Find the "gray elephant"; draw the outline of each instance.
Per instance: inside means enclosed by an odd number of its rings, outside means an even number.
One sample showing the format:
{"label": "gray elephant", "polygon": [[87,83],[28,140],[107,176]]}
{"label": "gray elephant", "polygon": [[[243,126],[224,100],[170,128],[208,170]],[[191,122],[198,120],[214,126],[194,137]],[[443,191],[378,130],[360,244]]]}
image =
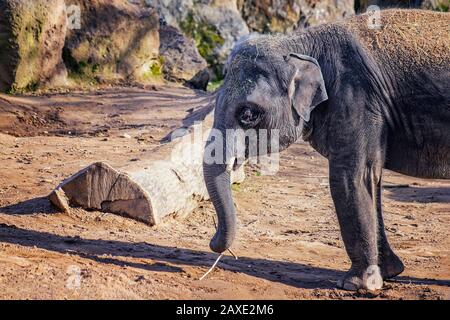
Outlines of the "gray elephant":
{"label": "gray elephant", "polygon": [[[450,48],[448,42],[448,25],[450,14],[413,10],[395,10],[381,11],[381,27],[371,24],[371,15],[363,14],[343,21],[311,28],[286,35],[264,36],[245,40],[234,49],[229,58],[224,83],[217,96],[213,129],[223,133],[230,129],[278,130],[280,151],[284,149],[301,137],[329,161],[329,182],[344,244],[352,264],[351,268],[338,283],[339,287],[349,290],[366,289],[373,290],[382,288],[383,279],[393,278],[404,270],[404,265],[391,248],[386,237],[382,214],[381,185],[383,168],[419,178],[450,178]],[[230,247],[236,234],[236,215],[230,187],[229,163],[204,161],[203,169],[206,185],[218,217],[218,229],[210,244],[211,250],[221,253]],[[228,155],[231,149],[228,140],[224,138],[223,153]],[[210,138],[205,150],[217,145],[217,139]]]}

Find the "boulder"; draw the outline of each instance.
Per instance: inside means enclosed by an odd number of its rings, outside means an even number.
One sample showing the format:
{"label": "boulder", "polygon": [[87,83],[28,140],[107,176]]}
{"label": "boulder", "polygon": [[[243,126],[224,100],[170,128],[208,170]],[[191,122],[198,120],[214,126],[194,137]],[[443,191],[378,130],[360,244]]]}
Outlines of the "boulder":
{"label": "boulder", "polygon": [[193,78],[186,82],[186,85],[191,88],[194,89],[200,90],[207,91],[208,85],[209,82],[211,77],[210,76],[209,72],[207,69],[203,69],[194,76]]}
{"label": "boulder", "polygon": [[68,30],[64,52],[64,59],[71,72],[72,79],[112,81],[120,80],[144,82],[153,82],[161,77],[162,62],[159,56],[159,18],[156,10],[135,4],[126,0],[67,0],[67,4],[79,6],[81,13],[81,28]]}
{"label": "boulder", "polygon": [[221,78],[222,67],[235,42],[241,37],[248,34],[249,31],[237,8],[236,0],[203,0],[199,1],[187,0],[175,0],[173,1],[158,1],[158,8],[162,20],[169,25],[179,28],[186,35],[193,40],[201,56],[205,59],[212,70],[212,73],[215,78]]}
{"label": "boulder", "polygon": [[159,32],[160,44],[159,53],[163,60],[163,66],[162,70],[165,78],[170,81],[185,82],[191,79],[198,73],[206,68],[207,64],[205,60],[199,53],[193,40],[186,37],[180,30],[173,26],[161,25]]}
{"label": "boulder", "polygon": [[157,0],[156,3],[157,9],[159,13],[160,17],[164,24],[175,27],[179,29],[180,27],[180,22],[186,20],[188,16],[192,11],[194,7],[194,0]]}
{"label": "boulder", "polygon": [[229,0],[225,1],[219,0],[209,0],[202,3],[198,3],[195,8],[196,16],[200,21],[216,30],[218,35],[223,41],[219,42],[212,52],[213,56],[219,64],[225,63],[229,54],[235,43],[238,39],[250,33],[246,23],[242,18],[237,8],[237,4],[236,0]]}
{"label": "boulder", "polygon": [[255,0],[237,0],[237,7],[248,26],[251,31],[263,33],[274,32],[288,32],[300,27],[305,27],[335,21],[350,15],[354,14],[354,0],[299,0],[285,1]]}
{"label": "boulder", "polygon": [[67,18],[64,0],[0,0],[0,91],[31,89],[44,85],[61,85],[65,83],[66,77],[66,70],[62,60],[62,52],[66,31]]}

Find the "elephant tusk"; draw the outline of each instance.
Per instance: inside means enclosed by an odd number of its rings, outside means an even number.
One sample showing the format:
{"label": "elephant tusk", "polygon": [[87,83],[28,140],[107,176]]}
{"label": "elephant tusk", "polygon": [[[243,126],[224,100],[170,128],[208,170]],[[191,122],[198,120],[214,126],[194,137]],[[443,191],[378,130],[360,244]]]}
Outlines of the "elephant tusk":
{"label": "elephant tusk", "polygon": [[233,171],[234,165],[236,158],[237,157],[232,157],[227,165],[226,170],[231,173]]}

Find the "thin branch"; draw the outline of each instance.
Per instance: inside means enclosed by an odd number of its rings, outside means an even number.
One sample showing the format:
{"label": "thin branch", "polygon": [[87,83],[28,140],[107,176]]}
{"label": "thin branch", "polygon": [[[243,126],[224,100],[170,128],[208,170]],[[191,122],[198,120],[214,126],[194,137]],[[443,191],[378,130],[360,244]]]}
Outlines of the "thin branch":
{"label": "thin branch", "polygon": [[199,280],[203,280],[215,267],[216,266],[220,259],[223,255],[224,254],[220,254],[212,266]]}

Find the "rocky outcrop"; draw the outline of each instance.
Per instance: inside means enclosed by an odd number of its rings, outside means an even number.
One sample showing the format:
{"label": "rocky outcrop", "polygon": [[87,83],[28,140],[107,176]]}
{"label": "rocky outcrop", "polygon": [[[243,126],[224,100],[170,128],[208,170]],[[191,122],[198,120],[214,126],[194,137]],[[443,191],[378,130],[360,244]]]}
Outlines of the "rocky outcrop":
{"label": "rocky outcrop", "polygon": [[186,35],[194,40],[199,52],[206,60],[212,72],[213,78],[220,78],[222,73],[222,66],[235,43],[238,39],[252,31],[263,33],[272,32],[284,32],[293,30],[297,28],[329,22],[354,14],[354,0],[290,0],[286,1],[264,0],[179,0],[167,1],[159,0],[158,9],[163,20],[169,25],[177,27],[183,31]]}
{"label": "rocky outcrop", "polygon": [[170,81],[183,82],[190,80],[197,74],[206,68],[207,64],[204,58],[199,53],[193,40],[188,38],[179,30],[175,27],[166,25],[162,25],[159,32],[160,42],[159,54],[163,59],[163,65],[162,69],[164,78]]}
{"label": "rocky outcrop", "polygon": [[21,0],[0,0],[0,91],[34,89],[40,85],[53,85],[64,84],[66,79],[66,70],[62,60],[62,50],[66,33],[66,8],[63,0],[39,0],[35,1]]}
{"label": "rocky outcrop", "polygon": [[156,10],[134,4],[126,0],[67,0],[68,4],[78,5],[81,10],[81,29],[68,30],[64,54],[64,59],[74,79],[90,79],[104,81],[126,80],[144,82],[153,81],[161,76],[161,59],[159,59],[159,18]]}
{"label": "rocky outcrop", "polygon": [[214,50],[213,54],[219,64],[225,62],[235,43],[238,39],[248,34],[249,30],[245,22],[242,18],[237,8],[236,0],[230,0],[226,1],[218,0],[213,0],[209,1],[205,1],[196,5],[195,11],[199,20],[204,23],[214,28],[223,40]]}
{"label": "rocky outcrop", "polygon": [[286,1],[264,0],[237,0],[237,6],[242,16],[251,31],[263,33],[272,32],[285,32],[293,30],[300,27],[305,27],[324,23],[338,20],[350,15],[354,14],[354,0],[290,0]]}
{"label": "rocky outcrop", "polygon": [[209,72],[207,69],[203,69],[194,76],[193,78],[186,82],[186,85],[191,88],[194,89],[200,90],[207,91],[209,82],[211,77]]}
{"label": "rocky outcrop", "polygon": [[[358,12],[365,11],[369,5],[375,4],[383,8],[394,6],[419,7],[441,11],[449,11],[448,0],[284,0],[66,0],[0,0],[0,91],[31,90],[41,86],[58,86],[62,85],[125,82],[138,82],[142,83],[166,80],[186,83],[192,87],[204,89],[210,78],[217,84],[222,77],[222,68],[231,49],[240,38],[252,32],[266,33],[287,32],[300,28],[335,21],[354,14],[354,6]],[[70,5],[76,5],[80,11],[79,27],[73,28],[67,14]],[[67,68],[69,72],[69,83],[67,83]]]}
{"label": "rocky outcrop", "polygon": [[184,34],[193,39],[200,54],[208,63],[212,70],[213,76],[221,77],[221,67],[234,44],[239,38],[249,33],[248,27],[237,9],[236,0],[202,0],[198,1],[188,0],[175,0],[173,1],[159,1],[158,8],[162,20],[169,25],[179,28]]}

